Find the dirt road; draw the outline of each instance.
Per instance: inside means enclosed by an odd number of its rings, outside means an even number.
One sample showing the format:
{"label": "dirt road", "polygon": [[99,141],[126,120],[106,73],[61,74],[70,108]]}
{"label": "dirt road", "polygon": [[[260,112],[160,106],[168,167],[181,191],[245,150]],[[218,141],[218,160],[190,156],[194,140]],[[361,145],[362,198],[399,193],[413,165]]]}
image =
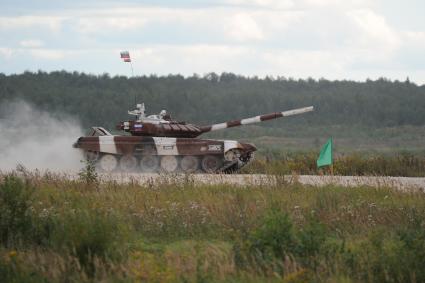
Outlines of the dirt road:
{"label": "dirt road", "polygon": [[293,176],[289,175],[281,176],[276,176],[257,174],[248,175],[236,174],[231,175],[205,174],[196,174],[190,175],[176,174],[105,174],[99,177],[104,181],[116,181],[120,183],[136,182],[142,184],[168,183],[181,182],[192,182],[196,184],[230,184],[243,186],[258,185],[272,185],[281,182],[285,182],[292,183],[297,182],[308,185],[317,186],[322,186],[330,184],[335,184],[350,187],[362,186],[391,187],[401,189],[416,189],[425,190],[425,178],[413,177],[394,177],[372,176],[327,176],[305,175]]}

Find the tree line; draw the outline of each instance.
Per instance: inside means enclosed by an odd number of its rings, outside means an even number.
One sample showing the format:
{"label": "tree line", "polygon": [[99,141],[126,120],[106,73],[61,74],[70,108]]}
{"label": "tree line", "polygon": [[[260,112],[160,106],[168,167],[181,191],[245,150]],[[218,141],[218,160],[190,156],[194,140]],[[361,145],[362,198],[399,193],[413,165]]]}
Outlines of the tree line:
{"label": "tree line", "polygon": [[0,74],[0,102],[24,100],[40,109],[53,113],[64,113],[78,118],[84,128],[96,125],[113,128],[118,121],[128,119],[127,110],[133,109],[135,102],[145,102],[148,113],[156,113],[163,109],[167,109],[175,119],[188,121],[201,124],[207,124],[253,116],[266,113],[313,105],[316,112],[288,119],[285,123],[268,122],[257,125],[264,128],[283,127],[313,128],[334,125],[357,128],[376,128],[406,126],[425,126],[425,87],[407,81],[392,81],[384,78],[359,82],[346,80],[334,81],[323,79],[295,79],[284,77],[269,77],[263,78],[242,76],[230,73],[185,76],[177,75],[159,76],[153,75],[130,78],[124,76],[94,75],[76,72],[57,71],[48,73],[40,71],[10,75]]}

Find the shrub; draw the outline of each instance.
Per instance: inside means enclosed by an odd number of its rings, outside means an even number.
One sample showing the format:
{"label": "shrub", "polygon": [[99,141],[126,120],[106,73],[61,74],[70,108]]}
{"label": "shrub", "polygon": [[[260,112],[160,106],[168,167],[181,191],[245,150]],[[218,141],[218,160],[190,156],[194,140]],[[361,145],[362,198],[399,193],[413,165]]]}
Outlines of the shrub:
{"label": "shrub", "polygon": [[[323,250],[324,245],[328,238],[326,228],[315,216],[309,216],[307,223],[298,228],[294,226],[288,214],[274,209],[272,209],[264,218],[262,225],[253,232],[249,241],[249,247],[248,251],[258,264],[264,269],[269,269],[269,266],[274,265],[278,268],[272,272],[277,272],[285,275],[289,272],[296,272],[301,267],[312,271],[316,270],[320,262],[328,256]],[[240,253],[240,247],[235,245],[236,263],[243,262],[243,257]]]}
{"label": "shrub", "polygon": [[424,229],[415,229],[412,227],[401,227],[394,233],[380,229],[373,231],[365,238],[359,241],[353,242],[343,251],[344,264],[342,268],[344,272],[361,281],[368,282],[425,282],[425,272],[424,268],[425,260],[425,234]]}
{"label": "shrub", "polygon": [[32,228],[32,221],[30,213],[31,198],[33,191],[33,187],[26,183],[16,176],[10,175],[5,177],[3,182],[0,185],[0,241],[5,246],[12,246],[27,239]]}
{"label": "shrub", "polygon": [[[48,245],[58,251],[69,252],[78,258],[79,262],[86,270],[89,274],[93,274],[94,270],[94,260],[118,259],[125,250],[123,244],[129,240],[126,237],[128,228],[116,217],[112,215],[104,215],[97,211],[81,210],[73,212],[69,212],[64,215],[50,220],[54,222],[53,229],[50,233]],[[119,253],[117,247],[118,245],[122,246]]]}
{"label": "shrub", "polygon": [[[421,177],[425,176],[425,157],[404,152],[390,155],[363,152],[361,153],[352,153],[334,156],[334,173],[337,175],[352,175],[356,176],[361,175],[402,176],[411,177]],[[313,174],[317,174],[316,160],[318,156],[318,152],[305,152],[285,153],[281,152],[273,155],[268,155],[255,159],[247,166],[242,169],[242,173],[255,173],[284,174],[290,174],[294,172],[304,175]]]}
{"label": "shrub", "polygon": [[250,242],[251,250],[258,251],[265,257],[275,257],[283,259],[287,255],[291,254],[296,251],[297,246],[295,233],[294,232],[292,221],[287,214],[276,209],[272,209],[265,217],[262,225],[254,231],[251,237]]}
{"label": "shrub", "polygon": [[46,282],[42,276],[27,268],[21,261],[17,255],[17,252],[13,250],[11,251],[6,251],[0,250],[0,276],[1,282],[15,282],[17,283],[22,282],[31,283],[42,282]]}
{"label": "shrub", "polygon": [[317,218],[311,215],[307,223],[307,224],[301,227],[297,234],[298,238],[298,245],[295,253],[302,263],[311,268],[316,269],[319,262],[323,244],[324,244],[327,238],[326,232],[326,228],[323,224],[319,222]]}
{"label": "shrub", "polygon": [[84,160],[80,161],[86,165],[80,170],[80,172],[78,174],[81,181],[86,183],[88,185],[94,184],[98,184],[99,183],[98,176],[95,165],[93,161],[88,160],[82,161]]}

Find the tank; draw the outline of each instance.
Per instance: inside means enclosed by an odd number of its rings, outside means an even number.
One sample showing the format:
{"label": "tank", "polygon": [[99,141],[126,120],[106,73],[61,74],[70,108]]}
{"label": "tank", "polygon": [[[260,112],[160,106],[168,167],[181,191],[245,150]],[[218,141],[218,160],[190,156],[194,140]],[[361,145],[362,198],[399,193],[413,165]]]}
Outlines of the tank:
{"label": "tank", "polygon": [[313,111],[312,106],[267,114],[205,126],[201,126],[189,123],[173,120],[168,112],[163,110],[157,115],[145,115],[145,104],[137,104],[136,109],[127,113],[136,119],[121,122],[117,125],[117,129],[129,133],[125,135],[113,135],[103,127],[93,127],[90,136],[81,137],[74,143],[74,147],[82,150],[89,161],[94,163],[97,169],[102,172],[177,172],[194,173],[198,172],[215,173],[223,172],[227,173],[236,172],[252,160],[257,149],[253,144],[230,140],[202,139],[197,137],[208,132],[266,121],[282,117],[286,117]]}

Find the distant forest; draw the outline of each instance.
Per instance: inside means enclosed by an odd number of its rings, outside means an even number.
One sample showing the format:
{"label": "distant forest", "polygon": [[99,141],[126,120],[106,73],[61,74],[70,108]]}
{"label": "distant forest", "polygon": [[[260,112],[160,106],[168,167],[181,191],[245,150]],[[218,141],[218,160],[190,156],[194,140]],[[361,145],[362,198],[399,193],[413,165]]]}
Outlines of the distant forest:
{"label": "distant forest", "polygon": [[145,103],[148,113],[156,113],[163,109],[167,109],[174,119],[189,121],[193,123],[206,124],[251,116],[266,113],[313,105],[316,109],[314,113],[258,124],[240,132],[241,136],[249,134],[275,136],[293,134],[308,135],[318,129],[333,127],[340,129],[333,134],[352,130],[352,135],[356,130],[402,127],[408,126],[421,127],[425,126],[425,85],[419,86],[408,81],[391,81],[386,79],[368,80],[364,82],[317,80],[312,79],[300,80],[284,77],[269,77],[262,79],[255,77],[245,77],[231,73],[196,75],[185,77],[178,75],[159,76],[153,75],[130,78],[105,74],[98,76],[75,72],[60,71],[48,73],[40,71],[36,73],[28,72],[16,75],[8,75],[0,74],[0,102],[19,100],[24,100],[53,114],[61,112],[77,118],[85,128],[96,125],[112,129],[118,121],[128,119],[127,110],[133,109],[135,101]]}

